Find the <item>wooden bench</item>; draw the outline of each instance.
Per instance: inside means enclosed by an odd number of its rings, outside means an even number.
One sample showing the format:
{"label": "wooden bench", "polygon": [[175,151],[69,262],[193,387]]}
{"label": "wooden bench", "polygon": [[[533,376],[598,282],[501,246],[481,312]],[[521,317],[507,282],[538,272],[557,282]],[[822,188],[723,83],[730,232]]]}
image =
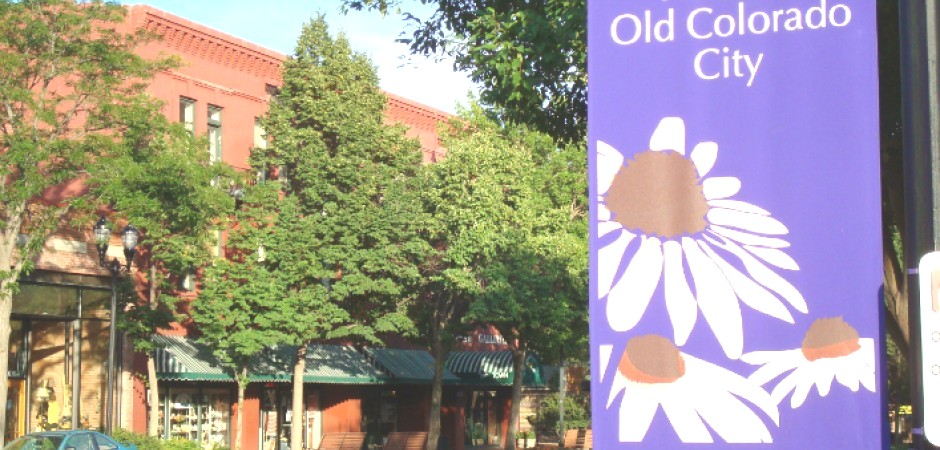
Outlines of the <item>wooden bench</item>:
{"label": "wooden bench", "polygon": [[588,450],[593,448],[593,438],[591,429],[585,429],[582,436],[579,429],[570,429],[565,432],[562,444],[563,444],[563,448],[580,449]]}
{"label": "wooden bench", "polygon": [[428,436],[428,432],[391,432],[382,450],[424,450]]}
{"label": "wooden bench", "polygon": [[325,433],[322,439],[318,450],[361,450],[364,444],[366,437],[366,432],[337,432],[333,433]]}

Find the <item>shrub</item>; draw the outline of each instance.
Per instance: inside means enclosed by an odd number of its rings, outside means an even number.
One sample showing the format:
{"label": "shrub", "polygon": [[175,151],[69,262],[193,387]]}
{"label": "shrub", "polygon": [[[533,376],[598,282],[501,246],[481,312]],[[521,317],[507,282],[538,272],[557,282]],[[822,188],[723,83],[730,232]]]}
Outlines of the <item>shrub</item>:
{"label": "shrub", "polygon": [[140,450],[164,450],[163,441],[158,438],[136,433],[119,428],[113,431],[111,436],[117,441],[123,444],[133,444]]}
{"label": "shrub", "polygon": [[[539,416],[530,416],[526,418],[539,435],[546,435],[550,436],[559,435],[559,397],[557,393],[553,393],[544,397],[539,403]],[[591,422],[586,397],[572,394],[566,394],[564,405],[564,429],[583,428],[591,428]]]}
{"label": "shrub", "polygon": [[[123,444],[132,444],[136,446],[138,450],[202,450],[199,444],[195,441],[179,439],[174,439],[166,440],[137,433],[127,430],[121,429],[117,429],[111,434],[114,439]],[[227,447],[215,445],[211,450],[229,450]]]}

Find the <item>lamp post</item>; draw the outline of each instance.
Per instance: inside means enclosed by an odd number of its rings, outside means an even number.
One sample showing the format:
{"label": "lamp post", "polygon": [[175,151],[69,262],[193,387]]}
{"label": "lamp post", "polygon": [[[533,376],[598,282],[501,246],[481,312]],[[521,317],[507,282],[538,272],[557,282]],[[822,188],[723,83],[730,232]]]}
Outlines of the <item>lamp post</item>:
{"label": "lamp post", "polygon": [[139,236],[137,229],[128,223],[121,234],[122,243],[124,248],[125,264],[122,265],[116,257],[109,261],[107,259],[107,252],[111,236],[111,230],[103,214],[93,228],[94,236],[99,258],[99,265],[109,271],[111,275],[111,295],[109,333],[106,380],[106,401],[104,430],[109,436],[112,431],[113,412],[114,370],[114,358],[116,335],[116,314],[117,292],[116,287],[118,275],[124,272],[129,272],[133,261]]}

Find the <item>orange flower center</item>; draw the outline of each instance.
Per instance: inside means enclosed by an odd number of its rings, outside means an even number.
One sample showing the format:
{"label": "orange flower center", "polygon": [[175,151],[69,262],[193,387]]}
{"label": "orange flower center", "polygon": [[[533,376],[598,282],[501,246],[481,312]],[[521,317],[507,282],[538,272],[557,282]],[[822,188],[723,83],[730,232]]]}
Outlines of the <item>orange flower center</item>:
{"label": "orange flower center", "polygon": [[667,339],[657,335],[646,335],[633,338],[629,341],[618,366],[620,373],[628,379],[637,382],[649,384],[662,383],[671,383],[683,376],[685,372],[685,363],[677,347]]}
{"label": "orange flower center", "polygon": [[673,151],[645,151],[638,154],[617,172],[605,197],[606,205],[613,215],[613,219],[627,229],[638,230],[647,235],[655,235],[667,238],[698,233],[704,230],[707,224],[705,216],[709,208],[695,167],[691,160]]}
{"label": "orange flower center", "polygon": [[824,358],[835,358],[850,355],[860,348],[858,332],[840,317],[833,318],[823,318],[815,320],[805,335],[801,348],[804,355],[809,362]]}

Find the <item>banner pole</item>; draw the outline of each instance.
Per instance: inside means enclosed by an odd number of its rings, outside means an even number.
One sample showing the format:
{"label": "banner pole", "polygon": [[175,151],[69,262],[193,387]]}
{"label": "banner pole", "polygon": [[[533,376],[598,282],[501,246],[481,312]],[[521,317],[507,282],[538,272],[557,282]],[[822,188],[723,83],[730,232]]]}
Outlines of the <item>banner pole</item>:
{"label": "banner pole", "polygon": [[[921,256],[938,248],[936,240],[939,236],[936,211],[937,207],[938,154],[938,105],[936,97],[938,91],[937,50],[937,6],[935,1],[921,2],[899,1],[901,49],[902,128],[903,132],[906,231],[905,244],[905,267],[916,268]],[[924,437],[923,359],[920,340],[921,326],[918,273],[908,270],[909,350],[910,384],[912,407],[913,448],[918,450],[935,448]]]}

